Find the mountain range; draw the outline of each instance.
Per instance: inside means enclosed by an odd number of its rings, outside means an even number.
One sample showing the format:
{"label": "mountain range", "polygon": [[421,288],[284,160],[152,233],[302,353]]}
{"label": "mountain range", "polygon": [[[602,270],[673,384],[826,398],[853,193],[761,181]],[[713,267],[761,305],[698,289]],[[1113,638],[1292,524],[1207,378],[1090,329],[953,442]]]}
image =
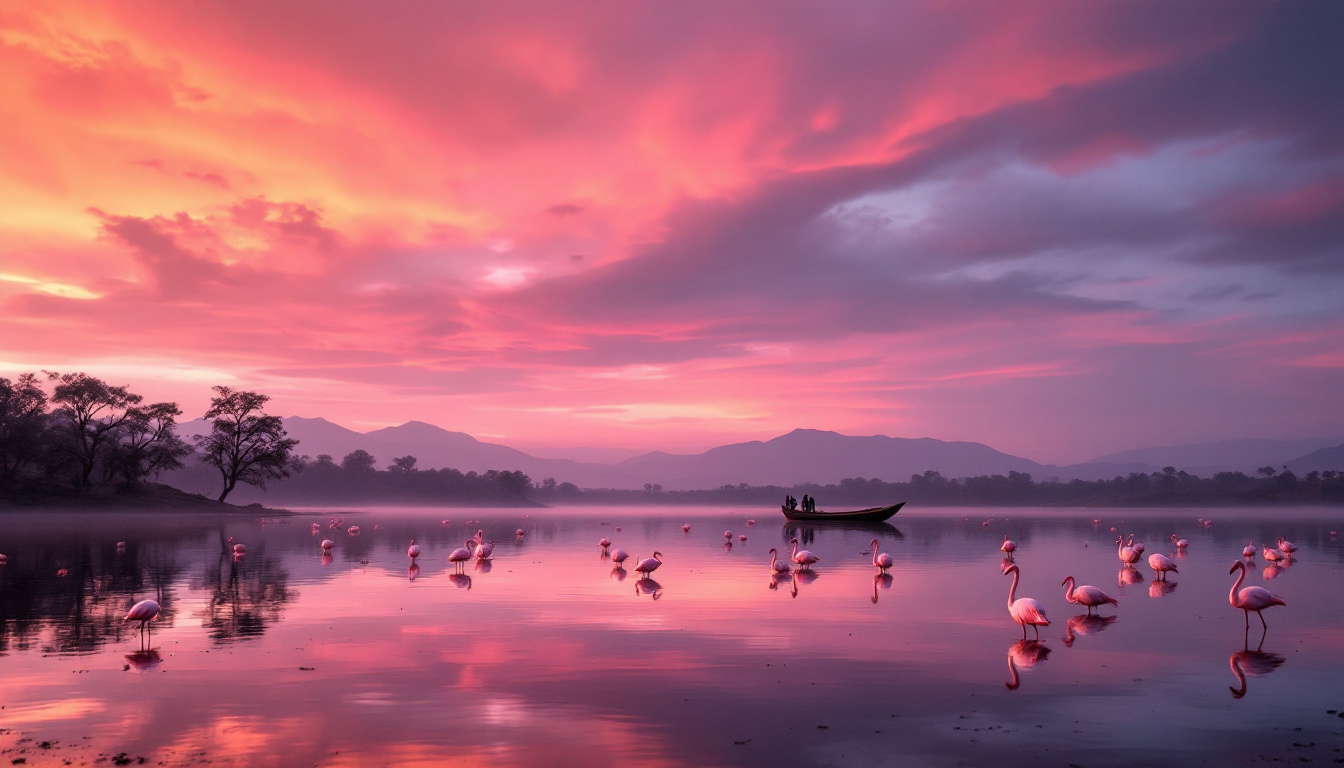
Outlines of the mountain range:
{"label": "mountain range", "polygon": [[[698,454],[671,454],[657,451],[610,463],[537,457],[511,447],[479,441],[470,435],[415,421],[362,434],[320,418],[287,417],[283,421],[289,436],[299,440],[298,453],[312,457],[327,453],[337,461],[357,448],[370,452],[384,468],[396,457],[414,455],[421,469],[449,467],[464,471],[521,470],[537,482],[548,477],[584,488],[640,488],[651,482],[669,490],[709,489],[731,484],[792,486],[805,483],[827,484],[857,476],[897,482],[932,469],[949,478],[1018,472],[1029,473],[1034,479],[1087,480],[1105,479],[1134,472],[1154,472],[1170,465],[1206,477],[1221,471],[1241,471],[1252,475],[1260,466],[1288,467],[1300,474],[1311,470],[1344,469],[1344,439],[1280,440],[1251,439],[1139,449],[1102,456],[1090,462],[1065,466],[1043,464],[1004,453],[979,443],[873,436],[850,436],[828,431],[798,429],[773,439],[720,446]],[[204,433],[209,425],[201,419],[179,425],[179,433],[188,436]]]}

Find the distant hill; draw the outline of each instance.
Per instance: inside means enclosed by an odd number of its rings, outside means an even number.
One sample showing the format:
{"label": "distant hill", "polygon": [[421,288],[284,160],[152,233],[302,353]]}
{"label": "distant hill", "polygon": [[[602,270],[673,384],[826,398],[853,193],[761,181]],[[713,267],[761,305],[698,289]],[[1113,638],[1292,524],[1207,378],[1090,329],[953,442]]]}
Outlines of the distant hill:
{"label": "distant hill", "polygon": [[1323,448],[1301,457],[1286,462],[1287,467],[1299,477],[1311,471],[1344,471],[1344,444]]}
{"label": "distant hill", "polygon": [[1340,444],[1344,437],[1292,440],[1243,439],[1193,444],[1135,449],[1098,457],[1092,463],[1146,464],[1158,468],[1172,465],[1191,474],[1209,476],[1224,471],[1240,471],[1252,475],[1258,468],[1268,465],[1279,467],[1316,450]]}

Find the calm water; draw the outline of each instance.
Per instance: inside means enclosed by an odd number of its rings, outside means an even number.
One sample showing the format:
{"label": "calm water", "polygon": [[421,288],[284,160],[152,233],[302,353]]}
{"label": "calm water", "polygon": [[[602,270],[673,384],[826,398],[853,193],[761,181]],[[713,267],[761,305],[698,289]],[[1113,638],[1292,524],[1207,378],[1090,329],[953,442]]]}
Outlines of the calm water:
{"label": "calm water", "polygon": [[[1035,765],[1258,764],[1264,762],[1344,763],[1344,704],[1344,544],[1340,510],[904,510],[887,527],[786,529],[777,510],[600,508],[545,510],[386,510],[319,512],[274,521],[189,515],[4,515],[0,526],[0,708],[0,760],[37,765],[112,765],[118,757],[166,765]],[[1301,546],[1291,566],[1268,573],[1260,556],[1246,584],[1266,586],[1289,603],[1266,611],[1267,637],[1254,617],[1247,642],[1241,613],[1228,606],[1229,570],[1250,538],[1267,545],[1281,534]],[[999,546],[1006,532],[1019,542],[1020,596],[1036,597],[1054,621],[1033,645],[1008,617]],[[1165,588],[1146,565],[1122,573],[1111,526],[1171,555],[1171,532],[1191,540]],[[785,547],[791,533],[822,558],[811,575],[774,582],[767,571],[769,547]],[[1083,621],[1058,586],[1067,574],[1120,598],[1103,620]],[[457,576],[445,557],[480,527],[496,542],[493,561]],[[144,651],[136,628],[119,621],[133,602],[156,598],[165,608]],[[896,561],[889,580],[875,577],[868,544],[875,536]],[[632,555],[622,575],[596,546],[603,534]],[[650,585],[632,569],[656,548],[665,562]],[[412,537],[424,548],[415,570],[405,554]],[[239,562],[231,556],[229,537],[248,548]],[[336,543],[329,559],[318,546],[325,537]],[[329,527],[336,516],[360,534]]]}

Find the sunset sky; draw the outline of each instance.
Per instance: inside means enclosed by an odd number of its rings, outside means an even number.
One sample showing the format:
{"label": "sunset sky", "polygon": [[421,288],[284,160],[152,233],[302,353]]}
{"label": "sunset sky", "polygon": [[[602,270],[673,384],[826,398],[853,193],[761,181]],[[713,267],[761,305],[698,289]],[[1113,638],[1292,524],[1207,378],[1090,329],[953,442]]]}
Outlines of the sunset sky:
{"label": "sunset sky", "polygon": [[0,376],[31,370],[87,371],[200,415],[215,383],[261,390],[280,415],[321,416],[361,432],[414,419],[517,447],[590,446],[685,452],[807,428],[979,442],[1042,462],[1077,462],[1120,449],[1231,438],[1344,436],[1344,5],[1321,3],[634,3],[232,2],[25,2],[0,4]]}

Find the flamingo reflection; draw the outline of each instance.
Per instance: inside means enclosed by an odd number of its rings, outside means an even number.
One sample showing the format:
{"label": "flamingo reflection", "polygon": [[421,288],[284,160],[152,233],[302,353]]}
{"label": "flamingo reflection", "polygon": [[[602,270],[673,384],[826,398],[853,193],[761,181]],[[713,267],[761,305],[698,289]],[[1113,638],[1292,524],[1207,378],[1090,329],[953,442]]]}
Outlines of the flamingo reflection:
{"label": "flamingo reflection", "polygon": [[419,565],[413,562],[408,568],[407,575],[409,581],[415,581],[419,575],[421,570]]}
{"label": "flamingo reflection", "polygon": [[635,595],[650,594],[655,601],[661,597],[662,585],[651,578],[646,577],[635,580]]}
{"label": "flamingo reflection", "polygon": [[1126,566],[1118,572],[1117,580],[1118,586],[1123,587],[1145,582],[1145,577],[1131,566]]}
{"label": "flamingo reflection", "polygon": [[493,563],[492,560],[486,559],[479,559],[475,562],[474,569],[478,572],[484,574],[490,573],[493,567]]}
{"label": "flamingo reflection", "polygon": [[125,655],[128,666],[140,672],[152,672],[158,667],[162,660],[157,650],[152,649],[148,649]]}
{"label": "flamingo reflection", "polygon": [[1149,584],[1149,596],[1152,598],[1161,598],[1175,591],[1179,584],[1176,582],[1170,582],[1162,580],[1155,580]]}
{"label": "flamingo reflection", "polygon": [[1016,690],[1020,684],[1018,672],[1019,668],[1025,671],[1048,659],[1051,650],[1039,641],[1023,639],[1010,646],[1007,652],[1008,665],[1011,679],[1006,684],[1007,690]]}
{"label": "flamingo reflection", "polygon": [[1246,693],[1247,688],[1246,675],[1257,677],[1270,674],[1287,660],[1282,656],[1277,654],[1262,652],[1259,647],[1254,652],[1246,649],[1233,653],[1229,658],[1229,666],[1239,683],[1238,687],[1228,686],[1235,700],[1242,698]]}
{"label": "flamingo reflection", "polygon": [[628,574],[626,570],[621,565],[617,564],[612,570],[609,577],[616,580],[619,582],[623,582]]}
{"label": "flamingo reflection", "polygon": [[456,587],[470,590],[472,583],[472,579],[470,575],[465,573],[454,573],[449,575],[449,579]]}
{"label": "flamingo reflection", "polygon": [[321,558],[321,562],[324,567],[328,567],[334,562],[334,558],[332,554],[328,551],[323,554]]}
{"label": "flamingo reflection", "polygon": [[1067,619],[1065,634],[1062,639],[1066,646],[1071,647],[1077,636],[1093,635],[1101,632],[1111,624],[1118,620],[1118,616],[1103,616],[1095,614],[1081,614]]}
{"label": "flamingo reflection", "polygon": [[1263,579],[1268,580],[1272,580],[1276,578],[1285,571],[1285,568],[1276,564],[1272,564],[1264,567],[1262,574]]}
{"label": "flamingo reflection", "polygon": [[892,575],[887,573],[874,574],[872,601],[875,605],[878,601],[878,589],[879,585],[884,589],[890,589],[894,579]]}

